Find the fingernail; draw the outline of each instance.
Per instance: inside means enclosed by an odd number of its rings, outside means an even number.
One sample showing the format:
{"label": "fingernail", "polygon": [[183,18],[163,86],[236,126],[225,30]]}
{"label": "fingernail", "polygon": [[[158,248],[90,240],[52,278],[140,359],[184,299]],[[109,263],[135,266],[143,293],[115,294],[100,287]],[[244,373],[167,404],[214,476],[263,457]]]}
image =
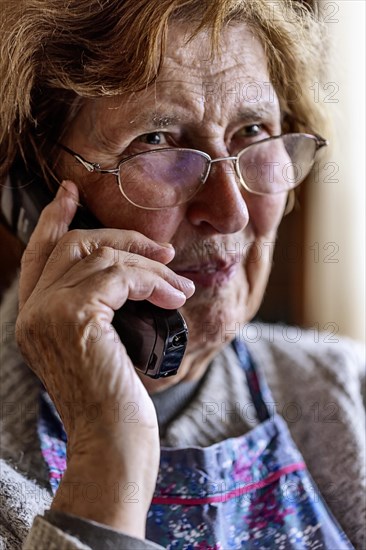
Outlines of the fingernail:
{"label": "fingernail", "polygon": [[183,276],[180,276],[180,282],[187,288],[195,290],[195,286],[194,282],[190,279]]}
{"label": "fingernail", "polygon": [[159,245],[166,248],[171,248],[172,250],[173,246],[171,243],[167,242],[158,242]]}
{"label": "fingernail", "polygon": [[73,186],[72,182],[68,181],[69,180],[64,180],[60,185],[57,192],[56,197],[58,198],[65,194],[72,198],[77,205],[79,205],[79,203],[77,199],[77,197],[74,192],[70,190],[71,185]]}
{"label": "fingernail", "polygon": [[180,298],[186,300],[186,296],[183,292],[178,290],[179,289],[173,288],[170,291],[172,295],[173,295],[178,298]]}

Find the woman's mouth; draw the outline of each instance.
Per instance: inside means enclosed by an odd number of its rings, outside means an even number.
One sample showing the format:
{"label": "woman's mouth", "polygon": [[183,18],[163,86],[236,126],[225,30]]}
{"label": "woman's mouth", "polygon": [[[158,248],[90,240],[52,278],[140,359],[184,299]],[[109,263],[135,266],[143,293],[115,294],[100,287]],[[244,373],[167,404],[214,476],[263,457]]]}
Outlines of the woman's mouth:
{"label": "woman's mouth", "polygon": [[176,273],[190,279],[194,282],[196,287],[199,286],[203,287],[222,286],[226,284],[235,276],[238,266],[238,262],[226,262],[220,261],[218,262],[213,262],[185,267],[180,267],[174,270]]}

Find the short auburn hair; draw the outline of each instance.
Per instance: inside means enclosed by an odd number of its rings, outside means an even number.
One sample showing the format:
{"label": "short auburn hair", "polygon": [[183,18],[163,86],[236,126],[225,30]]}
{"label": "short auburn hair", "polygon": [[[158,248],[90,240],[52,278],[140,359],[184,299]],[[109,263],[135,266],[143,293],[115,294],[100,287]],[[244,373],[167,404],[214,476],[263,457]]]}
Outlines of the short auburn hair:
{"label": "short auburn hair", "polygon": [[60,139],[79,111],[84,98],[94,98],[135,92],[146,87],[156,79],[165,52],[168,26],[175,21],[190,23],[192,37],[205,30],[211,38],[212,54],[219,53],[220,35],[225,26],[237,22],[245,22],[251,27],[263,45],[268,61],[269,74],[289,124],[288,130],[296,131],[310,128],[321,133],[327,123],[323,104],[315,102],[311,88],[314,82],[323,81],[327,46],[326,30],[320,16],[317,0],[52,0],[7,0],[3,7],[0,37],[0,182],[18,159],[23,162],[30,173],[43,177],[49,185],[55,177],[53,170],[59,156],[54,142]]}

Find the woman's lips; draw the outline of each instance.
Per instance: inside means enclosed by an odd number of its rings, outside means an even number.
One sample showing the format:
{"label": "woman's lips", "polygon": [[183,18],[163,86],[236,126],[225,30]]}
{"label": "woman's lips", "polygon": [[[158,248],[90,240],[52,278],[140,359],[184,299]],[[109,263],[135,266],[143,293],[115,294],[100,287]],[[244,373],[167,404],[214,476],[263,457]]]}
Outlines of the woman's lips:
{"label": "woman's lips", "polygon": [[225,285],[235,275],[238,265],[237,261],[232,263],[213,263],[203,264],[196,266],[185,267],[174,269],[176,273],[192,280],[195,284],[195,286],[208,287]]}

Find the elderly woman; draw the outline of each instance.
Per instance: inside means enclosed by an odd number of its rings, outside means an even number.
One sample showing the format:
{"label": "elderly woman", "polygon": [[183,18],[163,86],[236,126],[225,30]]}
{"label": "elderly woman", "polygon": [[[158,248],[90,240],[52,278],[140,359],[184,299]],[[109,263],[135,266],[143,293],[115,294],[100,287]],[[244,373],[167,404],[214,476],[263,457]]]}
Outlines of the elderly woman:
{"label": "elderly woman", "polygon": [[[365,547],[363,464],[364,421],[360,390],[361,368],[356,346],[343,340],[336,344],[315,343],[307,332],[295,345],[284,340],[279,329],[261,327],[261,337],[246,342],[244,327],[258,311],[272,264],[267,243],[275,241],[278,225],[293,199],[294,190],[309,174],[319,150],[326,145],[324,116],[312,99],[310,85],[321,77],[323,26],[309,2],[282,0],[199,0],[13,0],[5,5],[1,33],[1,154],[2,208],[5,219],[25,245],[19,279],[8,292],[3,303],[1,514],[1,547],[35,549],[161,549],[324,548],[334,550]],[[129,300],[181,311],[190,332],[186,351],[176,376],[152,378],[136,369],[112,323],[116,312]],[[298,412],[288,426],[278,412],[290,405]]]}

